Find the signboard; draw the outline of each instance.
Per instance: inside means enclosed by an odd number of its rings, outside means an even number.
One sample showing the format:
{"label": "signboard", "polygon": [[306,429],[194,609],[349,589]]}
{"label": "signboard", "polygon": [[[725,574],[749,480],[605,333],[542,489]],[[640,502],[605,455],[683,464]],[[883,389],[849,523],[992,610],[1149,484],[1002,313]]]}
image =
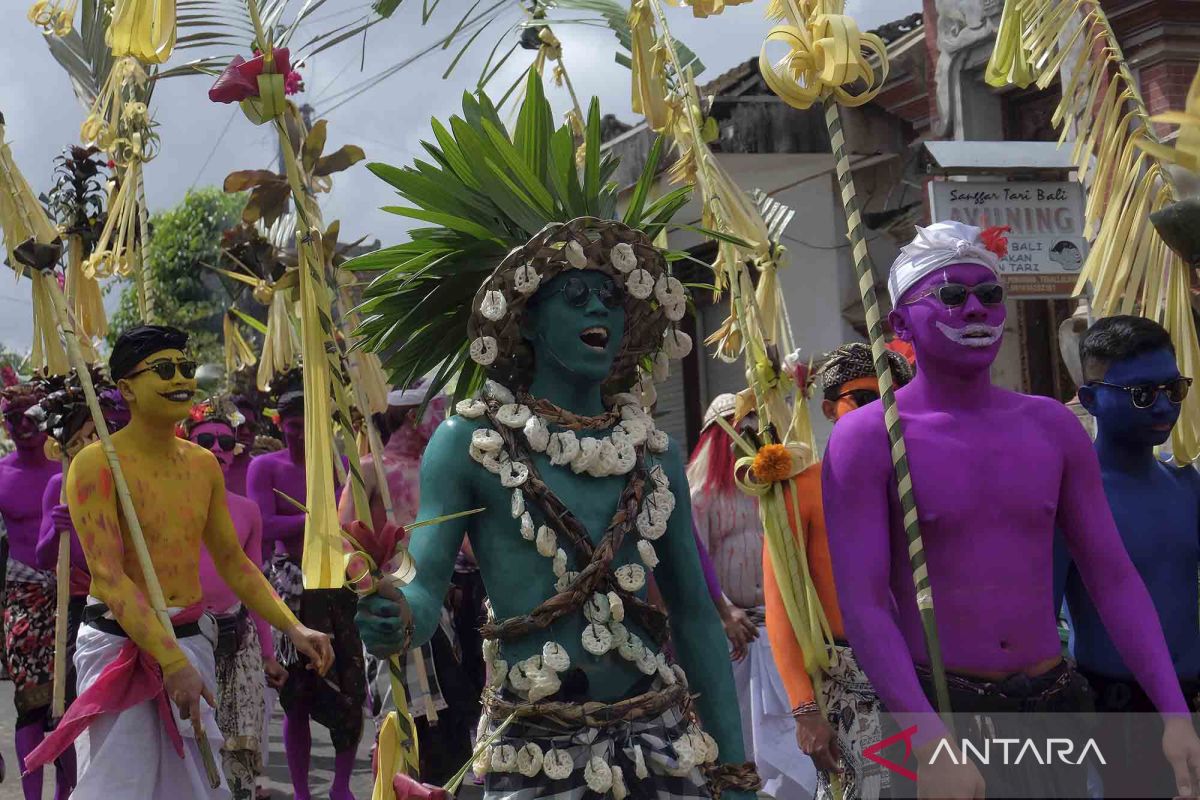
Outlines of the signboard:
{"label": "signboard", "polygon": [[1017,299],[1071,297],[1087,252],[1082,234],[1084,203],[1082,187],[1076,182],[932,181],[929,186],[933,220],[954,220],[984,228],[996,225],[1010,225],[1008,254],[999,264],[1010,297]]}

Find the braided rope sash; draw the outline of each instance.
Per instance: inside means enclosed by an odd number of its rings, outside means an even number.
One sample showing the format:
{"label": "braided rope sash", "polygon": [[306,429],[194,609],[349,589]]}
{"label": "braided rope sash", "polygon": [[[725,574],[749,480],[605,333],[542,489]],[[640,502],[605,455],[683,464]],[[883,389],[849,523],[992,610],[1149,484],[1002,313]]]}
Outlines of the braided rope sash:
{"label": "braided rope sash", "polygon": [[620,588],[615,581],[612,562],[626,535],[632,532],[644,493],[647,476],[640,448],[637,462],[619,499],[612,521],[599,542],[594,547],[584,525],[544,482],[517,432],[498,422],[489,410],[488,417],[503,439],[511,458],[529,467],[529,476],[522,488],[528,500],[541,511],[548,526],[569,541],[580,564],[586,564],[572,583],[525,615],[481,625],[482,636],[502,641],[514,639],[546,628],[562,617],[581,609],[596,591],[604,590],[618,593],[626,609],[660,646],[665,643],[668,633],[666,615],[632,593]]}

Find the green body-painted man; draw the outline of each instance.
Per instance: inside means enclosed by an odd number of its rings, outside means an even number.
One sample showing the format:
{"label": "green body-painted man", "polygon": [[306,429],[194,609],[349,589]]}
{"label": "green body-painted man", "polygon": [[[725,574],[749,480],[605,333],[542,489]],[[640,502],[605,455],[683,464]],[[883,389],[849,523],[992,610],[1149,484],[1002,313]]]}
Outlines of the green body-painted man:
{"label": "green body-painted man", "polygon": [[[653,405],[653,379],[664,378],[668,359],[687,354],[691,340],[675,327],[687,308],[684,293],[652,239],[656,229],[590,217],[548,225],[502,258],[469,303],[470,356],[491,377],[480,399],[464,400],[434,434],[422,461],[419,521],[482,507],[478,514],[417,528],[409,543],[417,574],[398,601],[375,595],[360,602],[358,623],[367,648],[382,656],[429,640],[435,628],[463,536],[468,536],[490,598],[493,619],[483,630],[490,677],[481,732],[493,729],[515,712],[517,718],[478,758],[489,798],[578,798],[585,792],[636,798],[748,797],[758,778],[744,757],[739,714],[723,629],[708,596],[692,532],[689,496],[680,449],[655,426],[645,408]],[[670,614],[669,619],[645,601],[651,573]],[[395,303],[396,290],[379,281],[369,292]],[[522,117],[544,98],[533,84]],[[482,97],[484,125],[493,112]],[[415,188],[400,191],[420,205]],[[525,158],[544,157],[530,148]]]}

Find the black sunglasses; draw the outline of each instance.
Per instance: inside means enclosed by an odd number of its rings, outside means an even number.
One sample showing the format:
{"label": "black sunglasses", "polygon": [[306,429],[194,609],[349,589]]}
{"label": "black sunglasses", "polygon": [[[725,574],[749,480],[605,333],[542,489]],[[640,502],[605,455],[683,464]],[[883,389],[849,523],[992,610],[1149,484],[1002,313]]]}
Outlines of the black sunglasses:
{"label": "black sunglasses", "polygon": [[624,301],[624,292],[612,282],[607,282],[602,286],[594,288],[580,277],[573,276],[566,279],[559,291],[570,305],[578,308],[586,305],[591,295],[595,294],[605,307],[611,309],[619,307]]}
{"label": "black sunglasses", "polygon": [[838,395],[836,399],[840,400],[847,397],[851,398],[857,407],[862,407],[870,403],[880,399],[880,394],[875,391],[867,389],[852,389],[844,392]]}
{"label": "black sunglasses", "polygon": [[130,379],[147,372],[154,372],[161,380],[171,380],[175,376],[177,367],[180,375],[186,379],[194,378],[198,364],[194,361],[186,360],[177,362],[173,361],[160,361],[149,365],[145,368],[126,375],[125,379]]}
{"label": "black sunglasses", "polygon": [[1121,390],[1129,393],[1133,406],[1139,409],[1146,409],[1152,407],[1156,402],[1160,392],[1165,393],[1169,401],[1173,404],[1179,405],[1188,395],[1193,378],[1188,377],[1180,377],[1174,380],[1159,385],[1147,384],[1132,386],[1128,386],[1092,380],[1091,384],[1105,386]]}
{"label": "black sunglasses", "polygon": [[223,434],[218,435],[206,432],[197,435],[194,440],[197,444],[206,449],[212,450],[214,443],[219,444],[221,450],[228,451],[233,451],[236,445],[236,440],[233,435]]}
{"label": "black sunglasses", "polygon": [[905,305],[911,304],[929,296],[936,296],[943,305],[948,308],[960,307],[966,303],[970,295],[974,295],[983,305],[988,306],[1000,305],[1004,301],[1005,291],[1004,287],[997,283],[990,282],[976,285],[972,287],[956,283],[945,283],[931,288],[905,301]]}

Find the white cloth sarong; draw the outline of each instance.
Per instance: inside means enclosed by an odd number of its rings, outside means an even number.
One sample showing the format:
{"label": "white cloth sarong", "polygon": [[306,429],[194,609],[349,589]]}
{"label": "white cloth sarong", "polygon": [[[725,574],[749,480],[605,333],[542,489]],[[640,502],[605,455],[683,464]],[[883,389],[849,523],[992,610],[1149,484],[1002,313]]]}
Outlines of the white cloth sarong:
{"label": "white cloth sarong", "polygon": [[742,727],[746,759],[754,761],[763,782],[763,792],[779,800],[808,800],[813,797],[816,785],[816,771],[811,759],[800,750],[796,742],[795,724],[786,692],[774,661],[765,627],[760,625],[758,638],[749,644],[746,658],[739,662],[733,662],[732,667],[742,719]]}
{"label": "white cloth sarong", "polygon": [[[154,700],[136,705],[118,714],[105,714],[96,719],[76,742],[78,755],[78,781],[71,800],[229,800],[230,794],[223,775],[219,789],[210,788],[191,722],[180,718],[173,703],[172,708],[184,745],[184,758],[178,756],[160,718]],[[80,692],[86,690],[116,656],[128,639],[82,624],[78,635],[75,657]],[[212,642],[202,634],[179,639],[179,645],[215,697],[215,661]],[[216,722],[214,709],[202,698],[200,702],[204,726],[214,755],[220,754],[223,738]]]}

